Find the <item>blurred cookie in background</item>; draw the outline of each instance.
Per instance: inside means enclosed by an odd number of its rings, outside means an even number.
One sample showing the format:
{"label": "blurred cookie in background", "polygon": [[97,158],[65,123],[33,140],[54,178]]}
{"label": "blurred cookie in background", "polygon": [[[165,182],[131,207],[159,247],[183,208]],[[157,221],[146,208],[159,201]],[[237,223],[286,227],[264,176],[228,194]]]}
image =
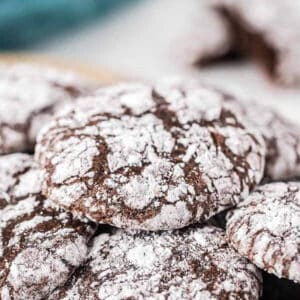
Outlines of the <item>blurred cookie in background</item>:
{"label": "blurred cookie in background", "polygon": [[206,1],[197,1],[197,3],[192,2],[190,5],[195,6],[194,9],[189,9],[188,17],[188,22],[181,26],[181,30],[178,34],[178,41],[179,47],[178,56],[181,55],[177,60],[182,60],[186,63],[195,65],[202,66],[217,62],[219,60],[229,59],[234,57],[234,54],[231,50],[231,37],[229,29],[227,25],[220,17],[217,11],[213,10]]}
{"label": "blurred cookie in background", "polygon": [[263,0],[257,0],[251,1],[243,0],[239,1],[231,0],[214,0],[215,7],[221,17],[225,22],[224,26],[228,27],[230,32],[233,50],[238,53],[253,58],[259,62],[274,80],[285,85],[300,85],[300,80],[300,5],[299,1],[289,0],[277,0],[273,1]]}
{"label": "blurred cookie in background", "polygon": [[60,70],[53,68],[31,64],[16,64],[10,65],[2,64],[0,67],[0,154],[19,152],[32,152],[34,147],[36,135],[41,128],[51,119],[52,115],[59,111],[63,106],[79,96],[87,93],[91,88],[91,84],[80,76],[65,70]]}
{"label": "blurred cookie in background", "polygon": [[258,0],[252,1],[243,0],[239,1],[231,0],[214,0],[209,2],[205,1],[199,5],[199,9],[192,13],[189,22],[190,29],[186,30],[185,39],[182,39],[185,51],[184,57],[189,57],[185,61],[200,66],[209,63],[215,63],[232,59],[250,58],[258,62],[273,81],[286,86],[299,86],[300,80],[300,5],[298,1],[288,0],[262,1]]}

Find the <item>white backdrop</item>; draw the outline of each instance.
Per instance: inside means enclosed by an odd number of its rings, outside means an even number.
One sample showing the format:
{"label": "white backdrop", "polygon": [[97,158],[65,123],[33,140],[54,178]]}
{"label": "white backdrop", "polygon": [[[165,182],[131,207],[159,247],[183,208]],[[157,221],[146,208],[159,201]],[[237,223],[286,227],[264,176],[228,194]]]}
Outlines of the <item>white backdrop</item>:
{"label": "white backdrop", "polygon": [[50,40],[42,44],[36,45],[31,51],[38,53],[56,56],[71,59],[105,67],[128,78],[153,80],[162,76],[187,74],[197,76],[208,82],[215,83],[227,89],[242,93],[261,102],[271,105],[291,119],[300,124],[300,90],[290,90],[277,87],[268,81],[257,67],[250,63],[217,66],[196,71],[187,66],[186,62],[188,58],[184,53],[185,46],[182,38],[185,32],[189,33],[194,29],[193,22],[202,15],[199,6],[199,0],[145,0],[137,4],[110,16],[105,21],[95,22],[79,30]]}

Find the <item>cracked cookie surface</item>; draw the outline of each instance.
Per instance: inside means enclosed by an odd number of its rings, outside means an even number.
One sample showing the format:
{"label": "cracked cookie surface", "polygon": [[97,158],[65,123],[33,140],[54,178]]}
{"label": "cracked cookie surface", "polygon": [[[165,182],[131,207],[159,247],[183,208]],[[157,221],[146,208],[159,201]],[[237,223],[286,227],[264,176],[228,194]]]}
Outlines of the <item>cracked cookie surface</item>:
{"label": "cracked cookie surface", "polygon": [[72,73],[64,72],[53,69],[26,64],[17,64],[12,66],[2,65],[0,67],[0,154],[24,151],[32,151],[34,146],[37,133],[45,123],[47,123],[53,114],[61,108],[63,104],[69,102],[78,96],[87,92],[89,85],[81,78]]}
{"label": "cracked cookie surface", "polygon": [[300,176],[300,127],[296,124],[288,120],[273,109],[271,108],[251,100],[246,101],[245,97],[234,96],[222,91],[222,94],[225,102],[236,114],[240,115],[249,126],[252,126],[261,133],[265,141],[266,147],[266,159],[265,172],[264,176],[266,180],[271,181],[286,180],[294,180]]}
{"label": "cracked cookie surface", "polygon": [[75,219],[68,213],[54,209],[41,194],[41,174],[31,156],[24,154],[13,154],[0,157],[0,298],[4,300],[17,299],[15,300],[31,299],[35,300],[44,298],[56,288],[64,284],[77,267],[81,264],[86,257],[87,251],[87,243],[95,228],[86,222]]}
{"label": "cracked cookie surface", "polygon": [[264,168],[265,146],[260,134],[247,128],[234,113],[223,106],[220,94],[208,88],[187,83],[181,84],[166,80],[152,86],[141,84],[123,84],[99,90],[94,96],[82,99],[51,123],[39,136],[36,157],[46,174],[43,184],[43,192],[48,198],[74,213],[80,214],[100,223],[107,223],[117,227],[150,230],[173,229],[180,228],[192,223],[204,221],[213,215],[238,203],[261,180]]}
{"label": "cracked cookie surface", "polygon": [[255,103],[245,104],[246,110],[246,116],[249,120],[262,134],[266,143],[266,160],[265,173],[264,175],[266,180],[290,180],[300,177],[300,127],[286,119],[275,111],[262,105],[258,105]]}
{"label": "cracked cookie surface", "polygon": [[246,257],[260,268],[279,277],[284,277],[299,283],[300,281],[300,183],[294,182],[289,183],[274,183],[261,186],[256,189],[244,202],[239,205],[237,209],[231,211],[228,216],[226,232],[231,245],[242,255]]}
{"label": "cracked cookie surface", "polygon": [[261,291],[261,275],[255,267],[226,244],[224,233],[221,229],[211,226],[201,228],[191,227],[171,232],[150,233],[118,230],[112,233],[104,233],[96,237],[91,248],[87,264],[82,267],[80,271],[74,274],[72,278],[65,287],[54,292],[50,299],[54,300],[63,299],[192,299],[205,299],[209,300],[228,299],[252,300],[258,299]]}
{"label": "cracked cookie surface", "polygon": [[[240,118],[245,123],[263,136],[266,146],[266,156],[264,178],[265,181],[277,181],[281,180],[286,181],[296,180],[300,175],[300,126],[292,122],[276,111],[272,108],[252,100],[245,96],[235,93],[229,93],[214,86],[208,86],[208,88],[216,90],[219,94],[222,100],[222,104]],[[199,80],[192,78],[188,79],[178,78],[174,78],[171,80],[174,85],[187,85],[195,87],[203,85]]]}

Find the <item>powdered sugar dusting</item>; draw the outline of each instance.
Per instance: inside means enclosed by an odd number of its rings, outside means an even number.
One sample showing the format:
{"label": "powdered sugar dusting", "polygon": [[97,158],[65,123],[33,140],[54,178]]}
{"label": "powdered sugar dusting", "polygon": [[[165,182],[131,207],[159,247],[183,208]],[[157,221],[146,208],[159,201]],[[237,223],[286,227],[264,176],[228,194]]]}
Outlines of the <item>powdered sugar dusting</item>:
{"label": "powdered sugar dusting", "polygon": [[244,299],[258,299],[260,292],[260,275],[256,268],[230,248],[226,244],[223,232],[215,227],[206,227],[202,228],[189,228],[184,230],[172,232],[149,233],[118,231],[111,234],[104,234],[97,237],[94,241],[89,257],[89,261],[83,272],[74,275],[69,286],[55,292],[50,299],[123,299],[124,297],[138,299],[211,299],[215,300],[223,298],[233,299],[237,297]]}
{"label": "powdered sugar dusting", "polygon": [[[55,149],[57,152],[61,152],[61,156],[53,158],[52,163],[58,165],[53,175],[53,182],[58,183],[65,181],[63,180],[69,179],[73,177],[86,175],[92,166],[92,158],[99,153],[98,152],[95,141],[89,138],[85,138],[80,141],[82,142],[78,144],[78,140],[74,138],[64,141],[59,142],[55,145]],[[64,151],[66,148],[71,151],[64,153]],[[92,177],[93,173],[90,173],[87,175]]]}
{"label": "powdered sugar dusting", "polygon": [[[53,259],[46,250],[34,249],[29,248],[19,253],[11,265],[7,280],[12,287],[18,294],[18,299],[24,299],[28,297],[32,297],[36,299],[41,296],[37,294],[45,295],[49,293],[54,287],[62,285],[65,281],[65,279],[68,275],[69,271],[67,266],[63,263],[59,257]],[[36,289],[40,287],[40,281],[47,280],[47,285],[37,293]],[[29,288],[23,288],[27,286]]]}
{"label": "powdered sugar dusting", "polygon": [[[267,107],[259,106],[254,103],[254,104],[248,107],[247,114],[248,118],[253,125],[261,131],[266,141],[267,147],[266,168],[265,175],[274,180],[295,178],[300,175],[300,127],[290,122],[283,117]],[[260,117],[257,119],[258,111]]]}
{"label": "powdered sugar dusting", "polygon": [[114,119],[101,122],[100,127],[101,132],[105,139],[110,151],[108,155],[108,165],[111,172],[113,172],[123,167],[134,166],[142,166],[146,162],[153,162],[159,159],[158,153],[169,153],[172,151],[174,144],[174,140],[170,134],[170,133],[164,130],[161,120],[152,115],[148,114],[137,119],[126,116],[119,120]]}
{"label": "powdered sugar dusting", "polygon": [[[53,201],[78,214],[86,216],[97,222],[113,224],[115,226],[149,230],[180,228],[192,223],[202,221],[216,213],[232,206],[240,201],[241,195],[246,196],[251,188],[260,181],[263,172],[265,149],[263,140],[258,133],[245,127],[231,111],[225,107],[220,93],[190,81],[165,80],[154,86],[142,84],[123,84],[100,90],[92,97],[81,99],[57,118],[41,133],[36,151],[36,157],[46,174],[42,191]],[[165,210],[170,212],[170,216],[165,216]]]}
{"label": "powdered sugar dusting", "polygon": [[[213,102],[218,100],[227,108],[243,119],[243,122],[262,134],[266,144],[267,149],[266,154],[266,161],[265,178],[273,180],[283,180],[292,179],[298,177],[300,173],[300,142],[299,138],[300,134],[300,127],[289,121],[269,107],[265,106],[250,99],[246,100],[244,96],[238,95],[234,96],[230,94],[218,91],[213,92],[218,95]],[[182,85],[182,81],[192,87],[202,86],[201,82],[195,78],[185,82],[182,78],[173,78],[168,84],[174,87]],[[238,147],[247,147],[248,142],[240,142],[239,138],[232,137],[226,140],[226,144],[237,154],[239,153]],[[195,147],[190,147],[187,152],[186,161],[195,153]],[[260,162],[250,153],[252,164],[259,168]],[[247,134],[242,139],[248,139]],[[220,128],[223,132],[227,128]]]}
{"label": "powdered sugar dusting", "polygon": [[241,254],[246,256],[259,267],[280,277],[284,277],[300,283],[300,199],[299,195],[300,191],[300,183],[274,183],[262,186],[256,189],[238,208],[231,213],[227,224],[227,233],[231,243]]}
{"label": "powdered sugar dusting", "polygon": [[41,179],[40,172],[34,164],[32,158],[25,154],[18,153],[13,155],[5,155],[0,158],[0,188],[4,191],[10,191],[10,194],[16,197],[20,197],[25,196],[29,194],[35,193],[39,193],[41,190]]}
{"label": "powdered sugar dusting", "polygon": [[0,157],[0,176],[2,185],[0,187],[0,294],[3,299],[42,299],[57,287],[64,284],[76,267],[82,263],[87,253],[87,242],[94,230],[90,225],[74,219],[70,214],[51,208],[41,194],[41,173],[31,156],[24,154],[13,154]]}
{"label": "powdered sugar dusting", "polygon": [[50,118],[52,114],[64,104],[71,101],[76,95],[83,94],[88,85],[83,79],[71,73],[63,72],[49,68],[30,65],[17,64],[12,66],[0,65],[0,153],[6,153],[16,151],[31,150],[38,131]]}
{"label": "powdered sugar dusting", "polygon": [[[266,144],[267,149],[266,154],[266,162],[265,177],[272,180],[283,180],[294,179],[300,175],[300,127],[286,119],[272,109],[256,102],[244,99],[244,97],[233,97],[229,95],[226,95],[226,105],[229,105],[230,109],[233,110],[244,118],[246,122],[257,130],[262,134]],[[244,145],[244,143],[240,143],[239,146]],[[241,98],[241,101],[236,100]]]}
{"label": "powdered sugar dusting", "polygon": [[156,87],[160,94],[165,97],[165,101],[170,104],[170,110],[176,112],[179,122],[183,124],[201,119],[211,121],[219,118],[222,108],[222,95],[219,93],[200,84],[193,80],[187,80],[185,81],[179,78],[173,77],[175,78],[166,78],[157,84]]}

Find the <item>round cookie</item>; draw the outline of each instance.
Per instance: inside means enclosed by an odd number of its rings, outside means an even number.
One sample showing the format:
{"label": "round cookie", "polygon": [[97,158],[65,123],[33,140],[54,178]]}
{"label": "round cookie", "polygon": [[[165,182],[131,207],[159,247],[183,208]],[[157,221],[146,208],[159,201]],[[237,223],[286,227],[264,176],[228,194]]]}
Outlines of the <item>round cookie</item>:
{"label": "round cookie", "polygon": [[172,232],[148,233],[144,232],[129,232],[118,230],[112,234],[103,234],[96,237],[90,252],[88,262],[69,282],[66,287],[57,291],[52,295],[51,300],[66,299],[180,299],[204,299],[208,300],[227,299],[258,299],[261,292],[261,275],[255,267],[226,244],[223,231],[215,227],[196,228],[190,227],[185,229]]}
{"label": "round cookie", "polygon": [[266,180],[289,180],[294,179],[300,176],[300,128],[298,125],[291,122],[271,108],[255,102],[253,101],[248,101],[243,97],[239,97],[244,101],[238,101],[237,98],[225,92],[223,92],[224,99],[232,110],[233,110],[247,120],[248,125],[252,126],[262,134],[266,144],[266,163],[264,176]]}
{"label": "round cookie", "polygon": [[244,126],[235,114],[223,106],[221,94],[206,87],[186,84],[180,85],[172,85],[167,80],[154,86],[139,84],[123,84],[99,90],[94,96],[82,99],[46,127],[39,137],[35,156],[46,173],[42,191],[47,197],[66,209],[100,223],[106,223],[119,227],[148,230],[174,229],[183,227],[189,224],[206,220],[215,214],[237,204],[261,180],[264,168],[265,154],[265,146],[260,134]]}
{"label": "round cookie", "polygon": [[242,255],[246,257],[260,268],[279,277],[283,277],[300,283],[300,183],[293,182],[291,183],[274,183],[265,185],[257,188],[248,198],[229,214],[226,231],[231,245]]}
{"label": "round cookie", "polygon": [[0,296],[2,300],[44,299],[57,287],[64,285],[73,272],[85,260],[87,253],[87,244],[95,228],[86,222],[75,219],[68,213],[52,208],[41,194],[41,187],[40,172],[30,156],[25,154],[13,154],[0,157]]}
{"label": "round cookie", "polygon": [[12,66],[0,65],[0,154],[24,151],[33,151],[34,146],[37,133],[41,128],[61,106],[78,96],[87,92],[88,84],[81,78],[72,73],[64,72],[53,69],[26,64],[17,64]]}

